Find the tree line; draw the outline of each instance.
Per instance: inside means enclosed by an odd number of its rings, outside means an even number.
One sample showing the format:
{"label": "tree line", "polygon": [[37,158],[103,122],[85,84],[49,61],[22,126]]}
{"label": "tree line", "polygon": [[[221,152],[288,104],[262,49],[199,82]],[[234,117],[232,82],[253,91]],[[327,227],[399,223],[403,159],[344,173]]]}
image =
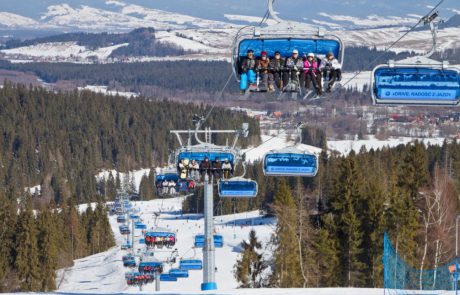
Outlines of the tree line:
{"label": "tree line", "polygon": [[[209,111],[209,107],[163,101],[152,101],[146,98],[135,98],[111,97],[86,91],[78,92],[55,93],[41,88],[16,85],[6,82],[0,92],[0,135],[0,185],[7,188],[13,186],[21,188],[42,184],[42,191],[40,201],[47,203],[52,200],[61,205],[66,199],[74,197],[78,203],[89,202],[97,193],[95,175],[102,169],[113,169],[120,171],[159,166],[167,164],[170,153],[178,146],[177,140],[170,133],[170,129],[193,129],[192,118],[194,114],[204,115]],[[240,142],[244,145],[258,143],[260,133],[257,121],[239,113],[234,113],[221,108],[215,108],[207,120],[207,125],[217,129],[239,129],[244,121],[249,123],[250,136]],[[222,136],[214,138],[217,143],[225,143],[227,139]]]}

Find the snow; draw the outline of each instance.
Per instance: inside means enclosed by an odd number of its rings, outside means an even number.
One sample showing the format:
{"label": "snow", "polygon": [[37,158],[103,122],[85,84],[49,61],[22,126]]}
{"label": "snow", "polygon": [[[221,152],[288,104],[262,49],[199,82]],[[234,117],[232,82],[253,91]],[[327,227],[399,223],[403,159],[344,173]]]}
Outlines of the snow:
{"label": "snow", "polygon": [[[401,144],[405,145],[417,140],[424,143],[426,145],[442,145],[445,139],[442,137],[424,138],[404,137],[394,137],[384,140],[379,140],[372,135],[368,135],[369,139],[359,140],[328,140],[327,143],[328,150],[339,152],[341,155],[345,156],[349,154],[352,150],[357,153],[360,151],[363,146],[364,146],[368,152],[371,148],[375,150],[387,147],[395,147]],[[280,132],[279,134],[265,135],[261,135],[262,145],[255,147],[251,147],[242,151],[245,152],[247,161],[251,163],[258,160],[261,160],[266,153],[272,150],[281,149],[293,145],[294,141],[287,141],[287,134]],[[318,154],[322,151],[320,148],[302,144],[299,148],[313,153]]]}
{"label": "snow", "polygon": [[363,146],[365,146],[368,152],[371,148],[375,150],[380,149],[387,147],[395,147],[401,144],[405,145],[417,140],[424,143],[426,145],[436,145],[441,146],[446,138],[420,138],[406,137],[390,138],[386,140],[378,140],[373,136],[369,136],[369,139],[363,140],[328,140],[327,145],[328,145],[328,149],[336,151],[345,156],[349,154],[352,150],[357,153],[358,153]]}
{"label": "snow", "polygon": [[10,28],[15,27],[34,26],[38,25],[38,22],[30,18],[26,17],[20,15],[7,12],[0,12],[0,27],[5,26]]}
{"label": "snow", "polygon": [[319,15],[330,19],[336,21],[349,22],[357,26],[364,27],[374,27],[396,25],[412,25],[418,22],[419,18],[413,16],[403,17],[392,16],[384,17],[376,15],[370,15],[365,18],[361,18],[357,17],[342,15],[332,15],[324,12],[320,12]]}
{"label": "snow", "polygon": [[31,194],[32,195],[36,194],[40,194],[41,190],[41,185],[37,185],[32,187],[27,187],[25,188],[25,192],[27,192]]}
{"label": "snow", "polygon": [[[237,283],[233,274],[233,267],[239,255],[241,242],[247,238],[251,229],[256,231],[258,239],[262,242],[264,255],[271,255],[270,247],[266,247],[276,227],[276,218],[264,218],[256,211],[233,215],[216,216],[214,220],[216,232],[222,235],[224,240],[224,248],[216,248],[216,282],[219,289],[211,294],[257,295],[255,294],[277,295],[379,295],[383,294],[383,289],[347,288],[265,289],[236,289]],[[125,282],[124,275],[128,270],[122,266],[121,257],[128,252],[120,249],[120,245],[125,244],[125,239],[119,232],[115,216],[110,216],[109,221],[112,228],[117,246],[104,252],[73,261],[75,266],[59,270],[57,278],[58,293],[85,294],[107,294],[112,293],[135,294],[152,294],[155,290],[155,284],[150,284],[143,287],[143,291],[139,291],[138,287],[128,287]],[[192,249],[195,235],[203,233],[203,216],[198,214],[180,214],[184,197],[133,202],[134,208],[140,209],[139,214],[144,222],[149,228],[155,226],[168,228],[175,231],[177,235],[176,247],[180,258],[187,259],[191,258],[202,259],[202,249]],[[154,294],[210,294],[200,290],[203,275],[202,271],[189,271],[189,278],[180,279],[176,282],[161,282],[161,291]],[[161,260],[170,257],[170,251],[162,249],[155,252],[155,256]],[[144,248],[136,242],[142,237],[140,230],[135,230],[135,250]],[[174,265],[165,265],[165,272],[178,264]],[[160,213],[156,225],[154,213]],[[81,205],[80,211],[85,210],[88,205]],[[452,294],[450,291],[442,294]],[[410,294],[417,294],[416,290]]]}
{"label": "snow", "polygon": [[78,90],[82,91],[83,90],[87,90],[98,93],[103,93],[101,94],[116,96],[116,95],[125,97],[129,98],[134,97],[138,97],[140,93],[130,92],[125,92],[113,90],[108,90],[108,86],[107,86],[106,86],[86,85],[88,86],[82,87],[78,87]]}
{"label": "snow", "polygon": [[174,33],[163,31],[161,32],[156,32],[155,36],[158,41],[162,43],[167,43],[171,45],[175,45],[187,51],[198,52],[220,52],[214,48],[201,43],[197,41],[179,36]]}
{"label": "snow", "polygon": [[[224,17],[229,20],[231,21],[248,22],[246,23],[257,24],[257,25],[261,22],[262,18],[259,16],[238,15],[229,14],[224,14]],[[265,22],[266,24],[271,25],[276,24],[276,21],[275,21],[271,19],[267,19]]]}
{"label": "snow", "polygon": [[[122,267],[121,258],[125,251],[120,250],[120,245],[125,243],[124,237],[120,235],[115,216],[110,216],[109,220],[113,230],[117,246],[102,253],[76,260],[74,266],[69,268],[58,271],[58,292],[86,292],[95,293],[128,292],[139,292],[137,287],[127,287],[124,278],[124,273],[128,270]],[[275,229],[276,222],[274,218],[262,218],[257,211],[216,217],[215,222],[216,231],[224,237],[224,248],[216,248],[216,281],[220,292],[234,292],[237,284],[232,271],[240,250],[239,245],[243,239],[247,239],[250,229],[255,228],[258,238],[266,245]],[[203,219],[201,215],[191,214],[180,215],[183,197],[169,199],[162,199],[145,202],[133,202],[135,208],[139,208],[141,217],[150,229],[154,224],[154,212],[161,212],[157,226],[169,228],[176,231],[177,235],[176,247],[179,253],[179,257],[202,259],[202,249],[192,249],[195,235],[203,233]],[[181,279],[177,282],[161,282],[161,288],[171,294],[177,294],[187,292],[200,293],[200,285],[202,281],[202,271],[190,271],[190,277],[186,279]],[[160,259],[167,259],[171,253],[163,249],[156,252],[155,256]],[[154,292],[154,284],[144,286],[144,292]],[[141,236],[140,230],[135,230],[136,242]],[[140,244],[135,243],[135,248],[142,248]],[[166,266],[165,271],[169,270],[170,266]]]}
{"label": "snow", "polygon": [[363,91],[363,89],[365,85],[369,86],[370,85],[371,75],[372,71],[363,71],[356,75],[356,72],[343,72],[342,75],[342,80],[340,83],[346,88],[351,88],[349,87],[355,88],[359,91]]}
{"label": "snow", "polygon": [[6,55],[15,56],[20,56],[26,59],[35,57],[48,58],[87,59],[90,57],[97,57],[98,60],[104,60],[108,58],[112,52],[118,48],[128,46],[128,43],[119,44],[107,47],[103,47],[91,50],[83,46],[78,45],[77,42],[48,42],[34,45],[2,50],[0,51]]}

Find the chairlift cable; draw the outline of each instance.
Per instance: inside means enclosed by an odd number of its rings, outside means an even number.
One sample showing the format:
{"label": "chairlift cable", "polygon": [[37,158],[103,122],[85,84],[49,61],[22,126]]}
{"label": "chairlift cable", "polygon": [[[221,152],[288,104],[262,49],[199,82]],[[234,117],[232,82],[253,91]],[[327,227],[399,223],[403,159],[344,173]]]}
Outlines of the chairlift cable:
{"label": "chairlift cable", "polygon": [[[388,52],[388,50],[392,48],[410,33],[414,30],[432,14],[445,0],[441,0],[436,6],[431,9],[429,13],[419,19],[419,21],[414,25],[406,32],[395,41],[388,47],[384,49],[384,51],[368,64],[371,65],[377,61],[382,57]],[[364,68],[356,72],[354,76],[352,77],[341,86],[345,86],[353,80],[361,73],[364,71]]]}

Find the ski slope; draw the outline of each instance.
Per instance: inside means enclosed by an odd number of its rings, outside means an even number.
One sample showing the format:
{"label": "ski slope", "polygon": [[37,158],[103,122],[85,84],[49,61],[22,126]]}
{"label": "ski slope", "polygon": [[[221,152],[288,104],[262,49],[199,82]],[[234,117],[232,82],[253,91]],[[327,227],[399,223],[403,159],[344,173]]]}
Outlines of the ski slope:
{"label": "ski slope", "polygon": [[[120,249],[120,245],[125,243],[124,237],[119,233],[116,215],[109,217],[116,241],[117,246],[107,251],[75,261],[75,265],[71,268],[63,269],[58,272],[58,292],[72,293],[77,292],[102,293],[139,292],[139,287],[128,287],[125,282],[124,273],[129,270],[122,266],[121,257],[127,252]],[[236,262],[242,240],[248,238],[249,232],[253,227],[256,231],[258,238],[266,245],[277,223],[274,218],[262,218],[257,211],[219,217],[215,217],[215,224],[216,232],[224,236],[224,247],[216,249],[216,280],[219,290],[231,293],[238,286],[233,274],[233,267]],[[202,249],[192,249],[194,241],[194,236],[203,232],[203,219],[201,215],[192,214],[188,215],[180,215],[183,197],[170,199],[156,200],[145,202],[134,202],[134,207],[140,209],[140,216],[149,228],[153,226],[155,221],[154,212],[161,212],[157,226],[173,229],[177,235],[176,247],[181,257],[202,259]],[[202,271],[190,271],[190,277],[186,279],[181,279],[177,282],[161,282],[162,290],[169,293],[200,292],[202,277]],[[172,253],[162,249],[155,254],[159,259],[166,259]],[[155,285],[151,284],[143,287],[143,292],[154,292]],[[141,237],[141,230],[135,230],[135,242]],[[135,250],[146,246],[135,243]],[[170,267],[166,265],[165,269],[166,273]]]}
{"label": "ski slope", "polygon": [[[120,249],[120,245],[125,242],[124,237],[119,234],[116,216],[111,216],[110,221],[117,245],[107,251],[80,259],[76,260],[74,266],[59,270],[57,279],[58,289],[57,294],[108,294],[112,293],[121,294],[188,294],[257,295],[261,294],[270,295],[382,295],[384,289],[347,288],[267,289],[237,289],[237,283],[233,275],[233,267],[237,259],[240,249],[239,245],[242,240],[247,239],[250,229],[255,228],[258,237],[265,247],[275,229],[276,223],[275,218],[262,218],[257,211],[239,214],[215,217],[216,232],[224,236],[224,248],[216,248],[216,279],[218,290],[211,292],[204,292],[200,290],[202,279],[202,271],[189,271],[190,277],[173,282],[161,282],[161,292],[155,292],[155,284],[145,285],[141,292],[138,287],[127,287],[124,276],[127,269],[122,266],[121,257],[127,252]],[[175,230],[177,234],[177,241],[176,246],[180,257],[202,259],[202,249],[193,250],[191,246],[195,235],[203,231],[203,219],[201,215],[191,214],[181,215],[183,197],[169,199],[161,199],[144,202],[133,202],[135,208],[139,208],[141,217],[146,224],[150,227],[154,225],[153,212],[161,212],[158,221],[158,226],[165,227]],[[164,250],[159,250],[155,255],[162,260],[171,254]],[[141,235],[140,230],[135,230],[135,241],[137,242]],[[265,257],[270,256],[271,250],[264,248]],[[135,243],[135,249],[141,248],[139,244]],[[168,271],[170,267],[166,266],[164,271]],[[452,294],[450,291],[442,294]]]}

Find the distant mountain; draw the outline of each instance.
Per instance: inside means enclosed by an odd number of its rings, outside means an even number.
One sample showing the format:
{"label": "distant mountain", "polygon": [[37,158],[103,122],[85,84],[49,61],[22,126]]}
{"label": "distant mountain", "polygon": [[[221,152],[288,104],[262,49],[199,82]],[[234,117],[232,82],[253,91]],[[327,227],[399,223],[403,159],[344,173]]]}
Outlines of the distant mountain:
{"label": "distant mountain", "polygon": [[460,14],[456,14],[449,19],[443,24],[442,23],[441,28],[458,27],[460,27]]}
{"label": "distant mountain", "polygon": [[[99,31],[117,31],[149,26],[159,29],[195,27],[199,28],[222,27],[222,23],[241,23],[241,16],[250,17],[251,21],[260,20],[266,11],[266,0],[234,0],[230,1],[222,0],[158,0],[154,1],[146,0],[70,0],[63,2],[59,0],[22,0],[20,1],[3,1],[0,5],[0,29],[49,29]],[[359,1],[325,0],[319,2],[300,0],[277,0],[275,5],[280,17],[291,20],[304,22],[317,26],[349,28],[412,24],[429,11],[429,6],[434,4],[432,0],[409,0],[405,1],[393,0],[381,1],[363,0]],[[454,12],[458,12],[458,0],[446,0],[440,10],[443,17],[450,17]],[[229,20],[228,15],[233,15],[238,17]]]}

